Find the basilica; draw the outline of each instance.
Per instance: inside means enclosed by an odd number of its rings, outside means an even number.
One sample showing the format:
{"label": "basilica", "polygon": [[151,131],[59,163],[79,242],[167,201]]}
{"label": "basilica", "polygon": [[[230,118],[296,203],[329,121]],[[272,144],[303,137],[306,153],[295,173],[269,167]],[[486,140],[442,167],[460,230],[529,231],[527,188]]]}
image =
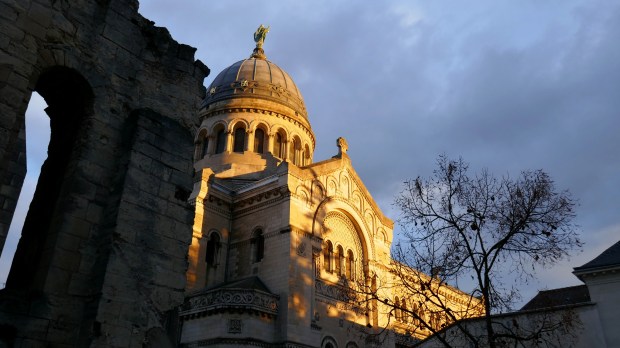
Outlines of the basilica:
{"label": "basilica", "polygon": [[[296,347],[399,347],[412,345],[448,324],[445,313],[410,295],[394,275],[395,262],[390,258],[393,222],[383,214],[353,168],[345,138],[321,140],[335,142],[333,158],[314,161],[316,139],[301,93],[288,73],[268,59],[263,46],[269,28],[261,26],[253,36],[256,46],[249,56],[220,71],[207,89],[202,83],[211,70],[193,55],[197,49],[175,41],[167,30],[140,15],[138,0],[84,0],[79,2],[34,0],[11,3],[0,10],[0,209],[0,248],[4,248],[27,171],[25,112],[34,91],[44,99],[50,123],[50,142],[4,288],[0,290],[0,346],[15,347]],[[466,311],[480,300],[447,285],[438,296],[449,303],[455,319],[481,314]],[[435,279],[414,269],[405,275],[428,287]]]}
{"label": "basilica", "polygon": [[[184,347],[207,346],[244,346],[329,347],[404,346],[428,335],[423,329],[412,333],[405,312],[394,308],[415,308],[390,281],[392,231],[394,222],[383,214],[357,174],[347,153],[348,145],[344,137],[336,140],[337,154],[331,158],[314,162],[313,155],[316,141],[302,95],[288,73],[267,58],[262,47],[267,29],[261,26],[255,34],[256,47],[249,58],[238,61],[221,71],[207,89],[207,94],[199,113],[201,124],[196,136],[195,165],[197,176],[190,199],[195,208],[193,235],[188,257],[187,297],[180,310],[180,345]],[[453,288],[452,298],[468,297]],[[437,325],[443,325],[438,316]]]}

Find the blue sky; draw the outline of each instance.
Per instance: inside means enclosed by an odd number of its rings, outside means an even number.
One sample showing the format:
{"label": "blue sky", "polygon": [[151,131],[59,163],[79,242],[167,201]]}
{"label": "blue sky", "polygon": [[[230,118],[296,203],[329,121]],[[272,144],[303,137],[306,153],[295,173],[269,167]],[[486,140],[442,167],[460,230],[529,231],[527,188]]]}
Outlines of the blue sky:
{"label": "blue sky", "polygon": [[[551,269],[538,271],[538,279],[522,287],[525,301],[538,290],[580,284],[571,269],[588,261],[620,239],[620,44],[620,0],[483,1],[395,1],[373,2],[320,0],[308,1],[236,1],[230,2],[157,0],[141,2],[140,12],[159,26],[166,26],[175,40],[197,48],[196,56],[212,70],[204,85],[208,85],[222,68],[249,56],[254,46],[252,35],[259,24],[272,26],[264,47],[268,58],[290,73],[303,94],[317,141],[314,161],[326,159],[337,153],[336,137],[346,137],[354,167],[383,211],[395,221],[399,216],[390,203],[405,179],[432,175],[436,157],[442,153],[466,159],[475,171],[485,167],[495,174],[515,176],[524,169],[543,169],[551,175],[559,189],[568,189],[579,202],[577,222],[581,227],[585,250]],[[46,143],[42,102],[33,97],[28,133],[29,145],[43,149],[39,156],[29,147],[29,162],[44,158]],[[7,249],[18,240],[19,230],[17,221],[11,228]],[[0,262],[0,276],[6,276],[9,251],[5,251]],[[35,181],[39,164],[29,164],[28,176]],[[16,217],[22,216],[28,204],[22,201]],[[26,183],[23,195],[33,186]]]}

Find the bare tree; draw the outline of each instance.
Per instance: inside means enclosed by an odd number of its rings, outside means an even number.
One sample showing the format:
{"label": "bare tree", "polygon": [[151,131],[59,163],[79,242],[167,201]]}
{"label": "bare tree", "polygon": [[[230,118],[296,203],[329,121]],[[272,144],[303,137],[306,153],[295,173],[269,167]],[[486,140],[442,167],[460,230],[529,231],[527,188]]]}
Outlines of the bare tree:
{"label": "bare tree", "polygon": [[[565,257],[572,250],[581,248],[577,226],[573,223],[575,203],[568,191],[558,191],[548,174],[541,170],[522,172],[515,180],[507,176],[497,178],[485,170],[473,175],[468,174],[468,164],[461,159],[452,161],[444,155],[438,158],[438,167],[429,179],[417,179],[405,182],[405,189],[395,198],[395,205],[400,209],[401,215],[398,221],[405,234],[393,252],[396,261],[390,270],[398,282],[399,293],[406,293],[408,297],[396,303],[375,294],[375,299],[393,308],[395,319],[412,323],[419,329],[431,333],[441,333],[443,326],[454,322],[453,328],[469,346],[482,347],[504,346],[507,342],[536,341],[551,331],[571,324],[562,322],[567,316],[558,321],[549,316],[540,317],[540,324],[526,331],[516,321],[509,326],[496,315],[509,309],[517,297],[516,281],[527,281],[532,278],[535,266],[548,266]],[[472,301],[464,301],[463,297],[454,296],[450,285],[472,288]],[[484,316],[477,330],[461,319],[479,315]],[[443,345],[450,346],[450,341],[445,335],[436,335]]]}

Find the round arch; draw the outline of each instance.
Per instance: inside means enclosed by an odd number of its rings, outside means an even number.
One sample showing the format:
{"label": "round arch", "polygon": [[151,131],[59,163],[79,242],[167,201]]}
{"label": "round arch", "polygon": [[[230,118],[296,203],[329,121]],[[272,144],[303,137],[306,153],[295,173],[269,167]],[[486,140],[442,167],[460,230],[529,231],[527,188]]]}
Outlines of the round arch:
{"label": "round arch", "polygon": [[329,336],[325,336],[322,341],[321,346],[321,348],[337,348],[338,346],[337,342],[336,341],[333,337]]}
{"label": "round arch", "polygon": [[246,131],[250,129],[250,124],[244,119],[240,118],[236,118],[228,122],[228,131],[231,132],[238,128],[243,127]]}
{"label": "round arch", "polygon": [[253,132],[260,128],[264,130],[266,134],[270,134],[272,130],[272,126],[271,128],[268,123],[267,123],[263,120],[253,120],[250,124],[248,129],[249,129]]}
{"label": "round arch", "polygon": [[[42,70],[40,74],[33,79],[34,89],[45,101],[47,105],[46,111],[50,121],[50,137],[47,154],[47,158],[42,166],[33,197],[28,209],[17,248],[11,266],[6,285],[7,288],[22,289],[33,288],[42,290],[54,253],[43,252],[54,239],[47,239],[54,229],[53,221],[65,212],[61,198],[66,184],[80,175],[75,173],[71,164],[79,161],[76,149],[78,138],[86,141],[89,130],[83,126],[86,120],[93,117],[94,92],[91,85],[81,72],[64,66],[52,66]],[[64,249],[67,252],[79,251]]]}
{"label": "round arch", "polygon": [[228,129],[228,124],[223,120],[218,120],[209,127],[207,127],[211,129],[212,130],[208,133],[213,134],[221,129],[222,130],[223,130],[226,132]]}
{"label": "round arch", "polygon": [[349,218],[353,224],[360,240],[365,260],[372,260],[376,258],[375,248],[371,238],[372,234],[366,223],[364,218],[351,206],[345,201],[331,196],[326,198],[320,203],[315,212],[312,224],[312,234],[315,236],[323,237],[322,225],[329,212],[340,212]]}
{"label": "round arch", "polygon": [[196,133],[196,135],[194,138],[194,143],[199,143],[202,139],[204,137],[210,134],[207,126],[201,126]]}

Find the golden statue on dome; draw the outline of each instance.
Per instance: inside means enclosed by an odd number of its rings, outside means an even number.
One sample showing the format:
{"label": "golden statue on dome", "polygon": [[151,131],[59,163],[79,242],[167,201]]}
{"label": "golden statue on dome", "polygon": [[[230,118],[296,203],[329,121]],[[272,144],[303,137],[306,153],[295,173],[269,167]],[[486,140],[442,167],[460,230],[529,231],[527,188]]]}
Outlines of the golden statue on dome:
{"label": "golden statue on dome", "polygon": [[254,50],[252,55],[250,56],[253,58],[266,59],[263,48],[262,48],[266,35],[269,31],[270,27],[268,26],[266,27],[261,24],[255,32],[254,35],[254,40],[256,44],[256,48]]}

